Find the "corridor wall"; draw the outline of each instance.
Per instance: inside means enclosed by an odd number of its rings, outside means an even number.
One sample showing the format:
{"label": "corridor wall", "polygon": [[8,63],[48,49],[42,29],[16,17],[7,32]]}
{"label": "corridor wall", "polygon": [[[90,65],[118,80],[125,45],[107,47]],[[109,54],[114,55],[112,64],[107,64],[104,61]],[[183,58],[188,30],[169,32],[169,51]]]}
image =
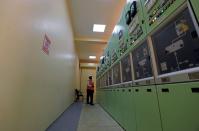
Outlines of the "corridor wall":
{"label": "corridor wall", "polygon": [[[79,77],[77,72],[79,68],[78,59],[74,46],[73,34],[70,21],[67,4],[65,0],[19,0],[15,1],[7,0],[1,0],[0,5],[0,62],[0,117],[0,131],[43,131],[74,101],[74,89],[77,85],[75,80]],[[51,42],[49,51],[49,55],[42,51],[42,47],[45,34],[47,35]]]}

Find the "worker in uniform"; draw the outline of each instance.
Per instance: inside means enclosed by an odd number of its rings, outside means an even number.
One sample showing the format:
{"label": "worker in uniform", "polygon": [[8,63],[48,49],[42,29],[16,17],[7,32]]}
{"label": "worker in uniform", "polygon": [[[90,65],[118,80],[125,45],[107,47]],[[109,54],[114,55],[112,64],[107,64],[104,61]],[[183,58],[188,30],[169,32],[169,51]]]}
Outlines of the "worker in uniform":
{"label": "worker in uniform", "polygon": [[[92,80],[92,76],[89,76],[89,79],[87,83],[87,104],[94,105],[93,102],[94,86],[94,82]],[[89,102],[89,100],[90,100],[90,101]]]}

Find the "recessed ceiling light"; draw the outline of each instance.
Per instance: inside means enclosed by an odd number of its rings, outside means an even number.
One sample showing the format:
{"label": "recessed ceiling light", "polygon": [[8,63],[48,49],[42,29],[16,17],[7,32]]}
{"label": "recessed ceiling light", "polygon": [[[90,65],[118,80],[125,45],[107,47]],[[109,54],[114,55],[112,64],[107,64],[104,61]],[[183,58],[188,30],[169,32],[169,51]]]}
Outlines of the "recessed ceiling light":
{"label": "recessed ceiling light", "polygon": [[93,32],[104,32],[106,27],[106,25],[96,24],[94,24],[93,27]]}
{"label": "recessed ceiling light", "polygon": [[96,59],[96,56],[89,56],[89,59]]}

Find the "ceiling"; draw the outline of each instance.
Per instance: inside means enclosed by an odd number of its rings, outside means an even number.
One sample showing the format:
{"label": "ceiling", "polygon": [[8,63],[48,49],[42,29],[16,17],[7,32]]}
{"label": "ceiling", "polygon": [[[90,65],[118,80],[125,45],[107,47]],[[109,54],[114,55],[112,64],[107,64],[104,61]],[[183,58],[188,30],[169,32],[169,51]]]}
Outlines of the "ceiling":
{"label": "ceiling", "polygon": [[[101,55],[102,55],[103,51],[106,46],[108,40],[111,35],[114,28],[114,27],[119,19],[122,10],[124,5],[126,2],[126,0],[68,0],[69,2],[70,12],[72,24],[74,32],[75,42],[80,61],[90,61],[89,58],[90,55],[94,55],[97,56],[96,62],[99,61]],[[96,33],[92,31],[93,29],[93,24],[104,24],[106,25],[106,29],[104,33]]]}

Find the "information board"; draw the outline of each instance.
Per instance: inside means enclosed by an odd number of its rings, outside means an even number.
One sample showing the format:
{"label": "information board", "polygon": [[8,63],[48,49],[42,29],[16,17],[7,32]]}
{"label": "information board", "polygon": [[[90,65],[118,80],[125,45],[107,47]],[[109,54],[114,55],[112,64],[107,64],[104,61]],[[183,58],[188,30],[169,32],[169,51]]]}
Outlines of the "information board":
{"label": "information board", "polygon": [[127,82],[132,81],[132,74],[131,65],[130,56],[128,55],[121,60],[122,72],[122,80],[123,82]]}
{"label": "information board", "polygon": [[134,70],[135,76],[136,81],[138,79],[149,78],[147,77],[152,77],[152,70],[151,61],[149,49],[146,41],[144,41],[139,47],[134,50],[133,49],[132,56]]}
{"label": "information board", "polygon": [[182,70],[197,67],[199,67],[199,39],[191,17],[188,8],[183,11],[173,20],[163,28],[152,36],[152,39],[154,47],[156,54],[158,69],[159,74],[163,74]]}
{"label": "information board", "polygon": [[120,68],[120,64],[119,63],[117,64],[113,67],[113,84],[117,84],[121,83],[121,77]]}

